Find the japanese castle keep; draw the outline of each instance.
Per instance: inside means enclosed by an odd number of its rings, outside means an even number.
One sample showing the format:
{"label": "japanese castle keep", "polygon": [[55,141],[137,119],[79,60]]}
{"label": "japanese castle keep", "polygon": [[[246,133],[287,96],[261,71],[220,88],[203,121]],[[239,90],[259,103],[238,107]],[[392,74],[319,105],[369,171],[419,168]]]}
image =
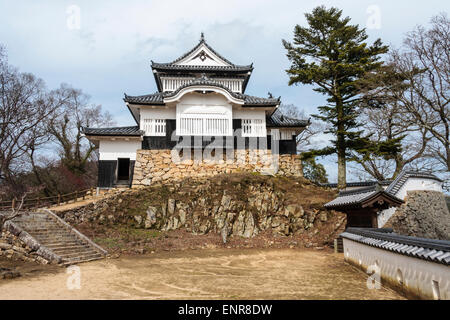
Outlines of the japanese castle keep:
{"label": "japanese castle keep", "polygon": [[238,171],[250,171],[274,173],[293,176],[302,176],[301,160],[296,153],[296,136],[310,124],[308,120],[293,119],[282,115],[278,108],[280,104],[280,98],[264,98],[246,95],[246,88],[253,70],[253,65],[236,65],[218,54],[205,40],[202,33],[200,41],[195,47],[171,63],[157,63],[152,61],[151,66],[158,91],[156,93],[137,96],[130,96],[125,94],[124,101],[136,123],[135,127],[83,128],[84,135],[99,147],[98,187],[107,188],[123,185],[148,185],[154,182],[186,177],[208,175]]}

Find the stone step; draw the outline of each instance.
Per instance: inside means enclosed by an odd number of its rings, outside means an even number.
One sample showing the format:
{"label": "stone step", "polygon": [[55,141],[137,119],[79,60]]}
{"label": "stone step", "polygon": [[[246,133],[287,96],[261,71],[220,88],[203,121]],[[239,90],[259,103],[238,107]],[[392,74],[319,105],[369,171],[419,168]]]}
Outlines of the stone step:
{"label": "stone step", "polygon": [[37,239],[43,240],[52,239],[58,239],[62,240],[67,239],[77,239],[79,238],[72,235],[63,235],[65,234],[57,235],[36,235],[30,234]]}
{"label": "stone step", "polygon": [[61,243],[53,245],[49,246],[45,246],[55,252],[59,250],[65,249],[82,248],[89,248],[91,247],[87,244],[85,244],[77,243],[72,245],[62,244]]}
{"label": "stone step", "polygon": [[67,256],[63,257],[63,260],[70,261],[85,259],[98,258],[103,256],[99,253],[94,251],[92,252],[88,252],[77,255]]}
{"label": "stone step", "polygon": [[64,261],[62,264],[65,266],[69,266],[69,265],[82,263],[89,262],[97,260],[104,258],[100,255],[99,257],[86,258],[82,258],[75,260],[68,261]]}
{"label": "stone step", "polygon": [[47,239],[45,240],[35,239],[45,246],[50,249],[56,246],[64,246],[81,245],[86,244],[77,239],[67,239],[63,240],[59,239]]}
{"label": "stone step", "polygon": [[69,230],[61,228],[60,226],[52,226],[54,227],[36,228],[28,228],[26,229],[30,232],[38,233],[55,232],[70,232]]}
{"label": "stone step", "polygon": [[101,256],[101,254],[97,252],[92,250],[92,251],[77,252],[73,253],[62,254],[58,255],[65,260],[71,260],[86,257]]}
{"label": "stone step", "polygon": [[29,217],[18,217],[14,219],[14,222],[23,223],[56,223],[56,221],[54,219],[50,218]]}
{"label": "stone step", "polygon": [[77,248],[67,248],[52,250],[55,253],[61,256],[63,255],[75,253],[82,253],[90,251],[93,251],[93,249],[89,247],[81,247]]}
{"label": "stone step", "polygon": [[54,245],[50,247],[51,250],[56,252],[62,250],[80,249],[91,248],[88,244],[78,243],[77,244],[69,245],[66,244]]}
{"label": "stone step", "polygon": [[84,259],[96,258],[101,257],[101,254],[100,254],[96,252],[85,252],[81,253],[78,253],[70,255],[60,255],[60,256],[62,259],[62,261],[74,261]]}
{"label": "stone step", "polygon": [[71,233],[62,231],[60,230],[56,230],[52,231],[38,232],[28,231],[28,233],[34,236],[42,236],[40,237],[47,236],[53,236],[68,235],[72,235]]}
{"label": "stone step", "polygon": [[67,246],[77,245],[81,243],[78,241],[68,241],[66,242],[56,241],[54,242],[46,242],[48,243],[41,242],[43,245],[49,249],[51,249],[56,246],[56,247],[61,246],[69,245]]}
{"label": "stone step", "polygon": [[70,238],[73,239],[78,239],[76,236],[68,234],[55,234],[39,235],[35,235],[31,234],[33,237],[41,239],[53,239],[51,238],[58,239]]}
{"label": "stone step", "polygon": [[93,246],[87,241],[76,233],[69,227],[57,218],[49,214],[40,213],[38,214],[23,215],[17,218],[12,221],[27,232],[37,241],[50,250],[56,255],[62,258],[64,264],[66,265],[102,259],[104,257],[103,253],[100,253],[97,248]]}
{"label": "stone step", "polygon": [[38,232],[34,232],[30,231],[29,233],[32,235],[38,236],[42,237],[56,235],[54,236],[66,235],[75,236],[76,238],[76,235],[67,230],[68,231],[58,230],[52,230],[54,231]]}
{"label": "stone step", "polygon": [[[31,230],[49,229],[56,228],[61,228],[61,226],[59,224],[55,223],[31,223],[28,225],[24,225]],[[19,224],[27,224],[25,223],[19,222]]]}

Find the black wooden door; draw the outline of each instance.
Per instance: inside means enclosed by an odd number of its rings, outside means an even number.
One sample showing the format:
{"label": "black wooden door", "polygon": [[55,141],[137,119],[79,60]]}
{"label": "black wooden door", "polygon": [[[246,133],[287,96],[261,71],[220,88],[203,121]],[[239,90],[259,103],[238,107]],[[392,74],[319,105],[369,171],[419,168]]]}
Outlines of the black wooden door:
{"label": "black wooden door", "polygon": [[117,179],[120,180],[124,180],[128,181],[130,176],[130,159],[128,158],[119,158],[118,161],[118,170]]}

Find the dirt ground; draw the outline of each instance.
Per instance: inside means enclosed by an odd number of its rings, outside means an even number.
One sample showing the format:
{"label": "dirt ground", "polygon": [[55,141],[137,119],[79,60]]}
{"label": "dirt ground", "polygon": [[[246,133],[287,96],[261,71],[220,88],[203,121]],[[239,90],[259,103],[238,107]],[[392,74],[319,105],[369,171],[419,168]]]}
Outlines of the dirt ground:
{"label": "dirt ground", "polygon": [[334,254],[331,250],[297,249],[205,249],[158,253],[136,256],[122,256],[117,259],[107,259],[79,265],[80,277],[80,289],[69,290],[67,283],[77,286],[75,274],[66,269],[62,268],[57,271],[51,267],[51,272],[28,275],[9,280],[0,280],[0,299],[403,299],[403,297],[388,289],[370,290],[366,287],[367,275],[344,262],[342,254]]}
{"label": "dirt ground", "polygon": [[[0,256],[0,270],[7,270],[15,272],[21,275],[19,277],[33,277],[39,275],[51,273],[59,273],[61,268],[56,265],[44,265],[38,264],[34,262],[27,262],[19,260],[12,260],[2,256]],[[0,284],[2,284],[2,278],[0,275]]]}

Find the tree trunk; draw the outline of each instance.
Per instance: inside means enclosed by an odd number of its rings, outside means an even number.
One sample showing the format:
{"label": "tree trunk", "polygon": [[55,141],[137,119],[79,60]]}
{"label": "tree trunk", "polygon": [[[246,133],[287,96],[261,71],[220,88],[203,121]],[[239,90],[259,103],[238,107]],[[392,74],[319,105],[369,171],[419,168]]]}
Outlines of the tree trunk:
{"label": "tree trunk", "polygon": [[[338,151],[337,149],[338,157],[338,188],[339,190],[347,188],[346,187],[346,164],[345,151],[345,147],[339,147],[338,145]],[[339,137],[338,140],[339,142]]]}
{"label": "tree trunk", "polygon": [[47,185],[43,182],[39,173],[36,164],[35,166],[34,155],[34,147],[31,151],[30,156],[30,158],[32,166],[32,170],[34,174],[39,185],[45,186],[43,190],[46,196],[50,198],[50,194],[48,190]]}
{"label": "tree trunk", "polygon": [[338,166],[338,184],[337,186],[339,190],[346,189],[346,152],[345,133],[344,135],[345,130],[343,118],[344,118],[344,110],[343,103],[339,102],[335,105],[338,111],[337,120],[338,120],[337,127],[337,141],[336,148],[337,146]]}
{"label": "tree trunk", "polygon": [[401,156],[402,155],[397,155],[395,158],[396,167],[394,172],[391,178],[392,180],[396,179],[399,174],[400,174],[403,169],[405,165],[405,164]]}

